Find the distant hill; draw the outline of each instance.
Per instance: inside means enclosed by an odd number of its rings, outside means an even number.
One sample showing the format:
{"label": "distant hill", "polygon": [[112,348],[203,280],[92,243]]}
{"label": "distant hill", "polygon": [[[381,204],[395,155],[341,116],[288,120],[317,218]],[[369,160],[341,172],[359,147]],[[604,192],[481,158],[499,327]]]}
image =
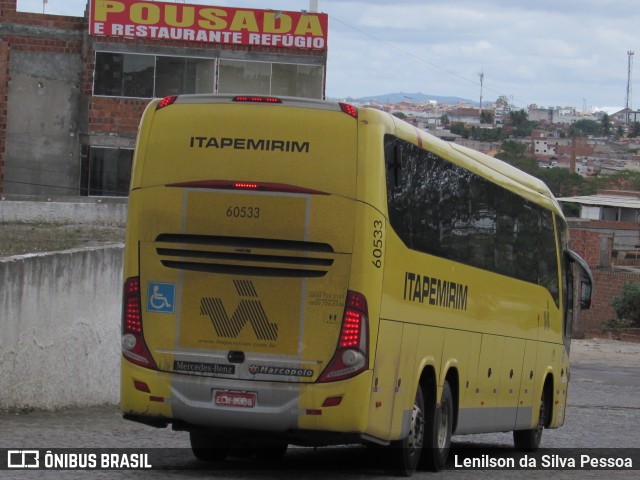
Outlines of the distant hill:
{"label": "distant hill", "polygon": [[405,101],[416,103],[421,103],[432,100],[439,103],[452,105],[458,103],[464,103],[478,106],[479,102],[463,98],[451,96],[438,96],[426,94],[420,92],[412,93],[399,92],[358,98],[348,98],[347,100],[358,102],[362,102],[375,101],[381,103],[397,103]]}

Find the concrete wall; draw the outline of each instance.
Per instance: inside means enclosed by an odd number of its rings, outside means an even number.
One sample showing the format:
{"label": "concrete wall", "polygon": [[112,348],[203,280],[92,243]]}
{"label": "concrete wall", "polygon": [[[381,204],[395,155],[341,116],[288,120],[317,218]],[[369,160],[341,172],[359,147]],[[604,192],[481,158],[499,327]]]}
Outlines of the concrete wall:
{"label": "concrete wall", "polygon": [[77,132],[82,119],[81,80],[81,54],[12,51],[10,55],[11,81],[9,85],[7,115],[7,142],[5,164],[5,194],[78,195],[80,183],[80,150]]}
{"label": "concrete wall", "polygon": [[61,223],[104,224],[121,225],[126,223],[127,211],[127,200],[106,202],[92,201],[81,202],[79,197],[74,197],[75,201],[54,201],[50,202],[23,200],[17,201],[0,199],[0,222],[49,223],[56,222]]}
{"label": "concrete wall", "polygon": [[0,409],[31,407],[36,408],[54,408],[118,403],[119,399],[120,327],[123,247],[119,246],[80,249],[54,253],[11,257],[0,260]]}

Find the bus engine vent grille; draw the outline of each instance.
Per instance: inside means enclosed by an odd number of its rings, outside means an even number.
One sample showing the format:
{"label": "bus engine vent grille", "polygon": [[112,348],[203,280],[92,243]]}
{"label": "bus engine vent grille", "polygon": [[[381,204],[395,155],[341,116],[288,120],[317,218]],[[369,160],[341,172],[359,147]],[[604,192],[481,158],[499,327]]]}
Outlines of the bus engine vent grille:
{"label": "bus engine vent grille", "polygon": [[273,239],[183,234],[160,234],[155,242],[165,244],[156,248],[157,253],[161,258],[161,262],[164,267],[210,273],[256,276],[289,277],[323,277],[334,262],[334,251],[330,244],[313,242]]}

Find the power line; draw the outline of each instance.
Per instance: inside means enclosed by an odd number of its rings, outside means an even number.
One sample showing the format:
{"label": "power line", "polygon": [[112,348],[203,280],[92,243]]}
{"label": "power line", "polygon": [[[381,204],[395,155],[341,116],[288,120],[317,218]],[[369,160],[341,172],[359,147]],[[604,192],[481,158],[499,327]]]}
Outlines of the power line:
{"label": "power line", "polygon": [[[359,33],[368,37],[377,42],[395,50],[419,62],[441,71],[451,76],[475,86],[481,85],[476,81],[468,78],[414,54],[403,49],[385,40],[381,39],[370,33],[346,22],[330,14],[329,18]],[[505,95],[503,93],[488,87],[484,87],[485,89],[494,93],[499,96]],[[510,105],[516,102],[526,105],[526,102],[511,97]]]}

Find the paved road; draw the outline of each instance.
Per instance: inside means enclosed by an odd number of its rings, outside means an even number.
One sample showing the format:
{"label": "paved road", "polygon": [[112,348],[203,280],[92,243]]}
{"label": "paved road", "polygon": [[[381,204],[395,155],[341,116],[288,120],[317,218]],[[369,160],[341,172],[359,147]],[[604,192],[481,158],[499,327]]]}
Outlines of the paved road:
{"label": "paved road", "polygon": [[[187,434],[166,429],[159,430],[122,420],[115,406],[64,411],[0,415],[0,448],[162,448],[162,451],[152,451],[154,467],[163,466],[163,471],[1,471],[0,477],[10,479],[53,478],[116,478],[199,479],[210,478],[233,479],[324,479],[328,477],[345,479],[384,478],[389,475],[376,466],[380,456],[378,451],[359,447],[318,449],[290,448],[283,460],[272,465],[245,458],[236,458],[226,463],[228,468],[208,471],[198,470],[201,465],[190,453]],[[592,449],[597,448],[634,449],[636,465],[640,462],[640,345],[621,344],[584,341],[575,343],[566,422],[563,428],[544,431],[543,447],[554,449]],[[552,473],[555,480],[610,477],[638,479],[640,471],[582,470],[558,470],[554,468],[531,470],[477,470],[455,467],[455,455],[504,459],[513,455],[511,434],[488,434],[455,437],[451,458],[447,469],[437,475],[438,479],[487,479],[520,477],[546,479]],[[555,450],[548,452],[564,459],[574,456],[577,450]],[[435,478],[428,472],[418,472],[413,478]],[[620,453],[626,454],[624,450],[612,450],[613,454]],[[474,447],[470,455],[464,447]]]}

